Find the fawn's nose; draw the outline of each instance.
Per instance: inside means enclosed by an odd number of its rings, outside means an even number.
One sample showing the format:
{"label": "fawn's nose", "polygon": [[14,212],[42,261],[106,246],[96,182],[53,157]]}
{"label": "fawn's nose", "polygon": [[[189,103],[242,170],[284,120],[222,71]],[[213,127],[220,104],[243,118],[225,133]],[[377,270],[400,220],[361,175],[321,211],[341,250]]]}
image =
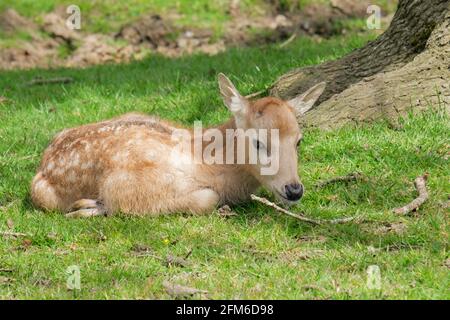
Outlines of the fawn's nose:
{"label": "fawn's nose", "polygon": [[299,183],[291,183],[293,184],[289,184],[285,185],[286,197],[287,195],[288,200],[292,201],[296,201],[300,199],[302,197],[303,193],[303,185]]}

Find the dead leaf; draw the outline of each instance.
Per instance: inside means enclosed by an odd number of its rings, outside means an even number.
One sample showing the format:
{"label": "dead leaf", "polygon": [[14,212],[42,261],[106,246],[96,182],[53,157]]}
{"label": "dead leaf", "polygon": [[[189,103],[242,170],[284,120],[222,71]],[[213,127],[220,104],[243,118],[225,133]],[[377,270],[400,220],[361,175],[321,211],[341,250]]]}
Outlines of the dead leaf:
{"label": "dead leaf", "polygon": [[405,223],[401,222],[394,222],[392,223],[389,222],[385,223],[374,231],[377,234],[385,234],[390,233],[401,234],[405,232],[407,228],[407,226]]}
{"label": "dead leaf", "polygon": [[39,286],[48,287],[51,285],[52,281],[50,279],[40,278],[41,279],[37,279],[34,283],[35,286]]}
{"label": "dead leaf", "polygon": [[314,290],[321,291],[325,291],[324,288],[320,287],[316,285],[311,284],[309,285],[305,285],[301,287],[303,290],[308,291]]}
{"label": "dead leaf", "polygon": [[51,232],[47,234],[47,238],[52,240],[56,240],[57,238],[57,233],[55,232]]}
{"label": "dead leaf", "polygon": [[334,279],[332,280],[332,284],[336,292],[339,293],[341,290],[340,284]]}
{"label": "dead leaf", "polygon": [[146,245],[140,244],[134,244],[131,250],[134,252],[138,253],[143,252],[148,252],[152,251],[151,247],[150,247]]}
{"label": "dead leaf", "polygon": [[21,245],[22,249],[26,250],[27,249],[30,247],[31,247],[32,243],[32,240],[27,238],[23,240]]}
{"label": "dead leaf", "polygon": [[327,241],[327,237],[323,236],[324,235],[313,236],[303,235],[305,236],[300,236],[298,239],[299,242],[319,243],[323,243]]}
{"label": "dead leaf", "polygon": [[174,256],[169,254],[166,258],[166,264],[169,268],[169,266],[186,267],[190,265],[190,262],[185,259],[185,258]]}
{"label": "dead leaf", "polygon": [[96,236],[98,241],[101,242],[103,242],[107,240],[107,238],[100,230],[97,234],[97,236]]}
{"label": "dead leaf", "polygon": [[15,279],[8,277],[0,276],[0,285],[8,285],[15,281]]}
{"label": "dead leaf", "polygon": [[0,96],[0,104],[1,104],[5,103],[9,101],[10,100],[3,96]]}
{"label": "dead leaf", "polygon": [[277,257],[288,263],[294,263],[302,260],[306,260],[310,259],[319,255],[324,251],[320,250],[306,250],[300,247],[294,247],[296,248],[289,249],[280,253]]}
{"label": "dead leaf", "polygon": [[59,256],[62,255],[66,255],[70,253],[70,251],[60,248],[59,248],[55,250],[54,253],[54,254]]}
{"label": "dead leaf", "polygon": [[231,210],[231,208],[227,205],[225,205],[223,206],[217,210],[218,215],[222,217],[226,217],[237,216],[237,214]]}
{"label": "dead leaf", "polygon": [[450,269],[450,258],[447,258],[444,262],[444,264],[442,264],[446,267]]}
{"label": "dead leaf", "polygon": [[156,257],[153,252],[152,248],[146,245],[140,244],[135,244],[131,249],[132,252],[135,256],[140,257],[148,256],[152,256]]}
{"label": "dead leaf", "polygon": [[197,294],[206,294],[209,292],[208,291],[180,285],[171,283],[167,281],[163,281],[163,286],[167,293],[172,296],[175,297],[182,297],[191,296]]}
{"label": "dead leaf", "polygon": [[12,219],[8,219],[7,221],[7,225],[8,229],[12,230],[13,228],[14,230],[14,221]]}

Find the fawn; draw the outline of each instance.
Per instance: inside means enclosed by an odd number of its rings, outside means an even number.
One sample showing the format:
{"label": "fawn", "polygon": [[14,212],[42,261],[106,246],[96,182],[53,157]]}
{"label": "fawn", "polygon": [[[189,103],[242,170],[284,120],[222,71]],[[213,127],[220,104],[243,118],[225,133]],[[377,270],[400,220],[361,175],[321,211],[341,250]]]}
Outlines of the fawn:
{"label": "fawn", "polygon": [[[191,135],[194,131],[148,115],[131,113],[109,120],[65,130],[56,135],[44,153],[39,169],[32,182],[31,194],[34,205],[47,210],[60,210],[66,212],[66,217],[88,217],[112,214],[118,212],[137,215],[185,212],[200,214],[212,212],[217,205],[233,204],[248,200],[250,195],[262,185],[270,190],[282,202],[287,205],[294,203],[302,197],[303,187],[299,179],[297,165],[297,149],[302,137],[297,118],[310,109],[322,93],[326,83],[319,83],[301,95],[287,102],[274,97],[266,97],[251,101],[242,96],[226,76],[220,73],[218,79],[220,91],[225,104],[233,115],[228,121],[213,129],[227,137],[210,155],[224,153],[228,159],[235,160],[241,156],[235,142],[246,129],[271,130],[270,137],[278,137],[264,142],[254,135],[248,135],[243,150],[246,154],[243,163],[206,163],[193,156],[192,148],[178,149],[180,135],[191,147],[200,140],[200,151],[206,151],[208,146],[203,139],[206,131],[200,131],[200,138]],[[249,149],[257,150],[259,154],[271,154],[271,161],[280,160],[279,168],[273,174],[261,174],[263,168],[269,165],[259,160],[249,163]],[[224,144],[231,144],[232,148],[226,148]],[[178,138],[174,140],[174,133],[178,134]]]}

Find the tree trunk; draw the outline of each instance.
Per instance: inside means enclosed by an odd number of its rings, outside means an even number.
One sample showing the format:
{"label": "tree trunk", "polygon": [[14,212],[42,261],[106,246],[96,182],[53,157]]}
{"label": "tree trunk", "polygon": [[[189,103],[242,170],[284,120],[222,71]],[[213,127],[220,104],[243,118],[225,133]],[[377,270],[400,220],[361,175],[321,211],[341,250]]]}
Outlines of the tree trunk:
{"label": "tree trunk", "polygon": [[450,104],[450,0],[400,0],[397,11],[388,29],[374,41],[342,58],[319,65],[296,69],[280,77],[271,88],[271,94],[286,99],[290,99],[322,80],[327,82],[327,88],[313,109],[307,113],[302,121],[307,125],[329,128],[340,126],[346,123],[368,121],[382,118],[395,119],[411,110],[421,110],[434,106],[444,107],[447,111]]}

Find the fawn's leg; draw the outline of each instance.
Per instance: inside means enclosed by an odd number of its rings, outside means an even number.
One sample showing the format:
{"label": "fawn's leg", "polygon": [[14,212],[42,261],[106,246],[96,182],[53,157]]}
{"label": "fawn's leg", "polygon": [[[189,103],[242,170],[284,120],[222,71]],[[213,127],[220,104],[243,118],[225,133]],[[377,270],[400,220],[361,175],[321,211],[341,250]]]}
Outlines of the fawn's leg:
{"label": "fawn's leg", "polygon": [[158,177],[141,173],[137,174],[133,172],[118,171],[110,174],[105,180],[100,188],[100,196],[108,212],[121,212],[127,214],[134,214],[141,215],[145,214],[154,215],[181,212],[191,212],[197,214],[211,213],[219,201],[219,195],[211,189],[205,188],[192,191],[183,194],[179,194],[170,188],[163,187],[151,181],[157,181]]}
{"label": "fawn's leg", "polygon": [[184,203],[179,203],[181,211],[191,212],[195,214],[206,214],[210,213],[215,209],[219,202],[220,198],[217,192],[211,189],[206,188],[204,189],[200,189],[190,193],[182,201],[187,201]]}
{"label": "fawn's leg", "polygon": [[73,203],[69,211],[65,216],[68,218],[85,218],[99,216],[107,216],[107,211],[103,205],[100,201],[91,199],[81,199]]}
{"label": "fawn's leg", "polygon": [[128,214],[146,214],[155,215],[182,212],[189,212],[195,214],[207,214],[212,212],[219,203],[219,195],[214,191],[210,189],[200,189],[182,196],[170,196],[152,197],[151,203],[147,199],[151,197],[133,199],[136,200],[132,203],[122,200],[128,200],[125,194],[125,199],[121,199],[119,195],[115,194],[117,198],[113,199],[106,197],[105,202],[106,203],[113,208],[112,211],[119,211]]}

